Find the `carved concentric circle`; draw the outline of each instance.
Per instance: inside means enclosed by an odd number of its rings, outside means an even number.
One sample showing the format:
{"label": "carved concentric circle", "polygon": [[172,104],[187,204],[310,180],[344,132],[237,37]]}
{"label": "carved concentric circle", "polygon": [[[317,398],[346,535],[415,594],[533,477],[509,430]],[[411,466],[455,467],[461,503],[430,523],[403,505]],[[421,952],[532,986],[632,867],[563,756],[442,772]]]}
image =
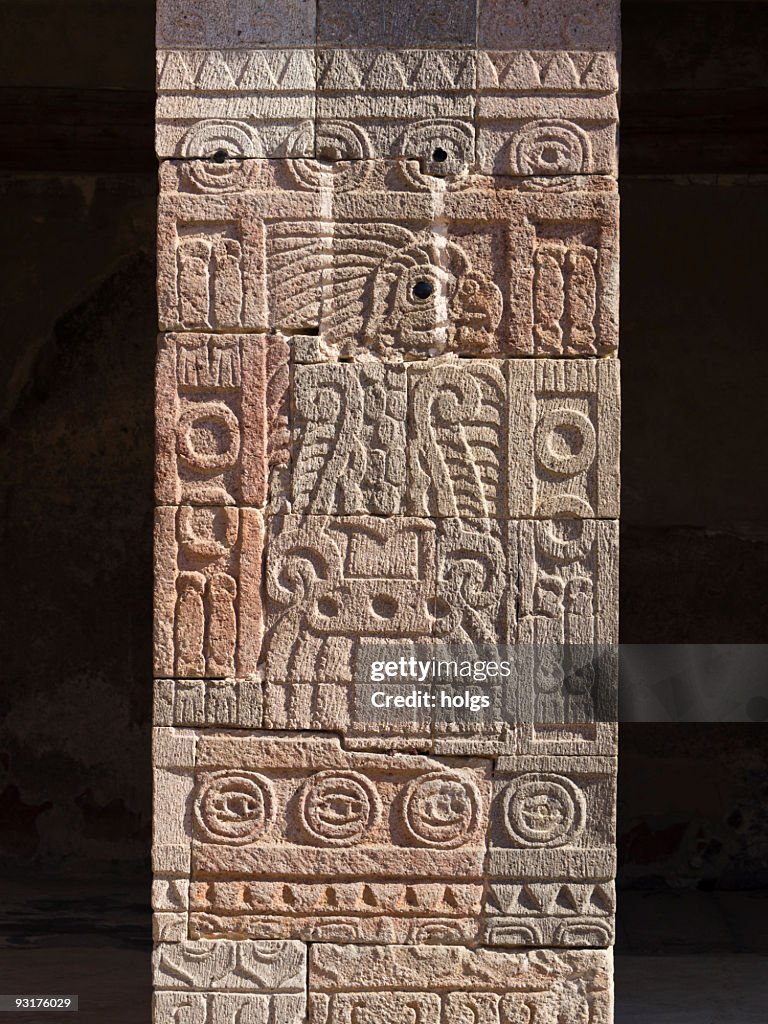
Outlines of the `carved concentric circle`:
{"label": "carved concentric circle", "polygon": [[536,120],[525,125],[514,137],[511,144],[511,173],[523,175],[563,175],[588,173],[591,168],[591,147],[586,133],[577,125],[565,120]]}
{"label": "carved concentric circle", "polygon": [[481,796],[475,784],[464,775],[456,772],[441,771],[426,774],[411,781],[406,788],[403,800],[404,824],[411,837],[422,845],[441,848],[452,848],[461,846],[468,842],[478,826],[481,806]]}
{"label": "carved concentric circle", "polygon": [[377,823],[381,814],[381,801],[373,784],[364,775],[351,771],[336,771],[331,770],[318,773],[307,779],[299,794],[299,810],[303,827],[318,844],[329,846],[348,846],[360,843]]}
{"label": "carved concentric circle", "polygon": [[570,476],[586,471],[594,460],[596,452],[596,439],[594,427],[589,418],[577,409],[548,407],[540,412],[536,425],[534,442],[537,461],[544,468],[557,475]]}
{"label": "carved concentric circle", "polygon": [[270,781],[257,773],[224,771],[207,776],[201,786],[195,805],[195,816],[200,830],[207,841],[229,845],[244,845],[261,839],[269,829],[274,817],[275,798]]}
{"label": "carved concentric circle", "polygon": [[258,158],[263,156],[263,148],[255,130],[243,122],[224,122],[213,120],[203,120],[193,125],[182,138],[179,147],[179,155],[184,158],[201,158],[225,161],[232,158]]}
{"label": "carved concentric circle", "polygon": [[407,175],[417,187],[425,185],[424,175],[448,179],[455,179],[467,174],[473,163],[475,143],[473,127],[469,124],[458,120],[438,119],[427,119],[411,123],[398,140],[397,151],[405,160],[419,160],[420,172],[408,167]]}
{"label": "carved concentric circle", "polygon": [[329,120],[319,124],[314,142],[317,159],[295,159],[287,162],[287,169],[299,187],[314,191],[331,189],[335,192],[344,192],[360,187],[370,175],[373,150],[369,138],[360,127],[350,122]]}
{"label": "carved concentric circle", "polygon": [[235,464],[239,455],[241,439],[238,419],[229,408],[221,403],[210,402],[197,404],[186,411],[179,419],[177,427],[177,449],[180,456],[191,465],[202,470],[225,469]]}
{"label": "carved concentric circle", "polygon": [[562,776],[534,773],[528,773],[514,780],[506,789],[503,796],[504,824],[512,840],[524,847],[550,848],[563,846],[573,842],[583,830],[586,812],[584,796],[570,780]]}

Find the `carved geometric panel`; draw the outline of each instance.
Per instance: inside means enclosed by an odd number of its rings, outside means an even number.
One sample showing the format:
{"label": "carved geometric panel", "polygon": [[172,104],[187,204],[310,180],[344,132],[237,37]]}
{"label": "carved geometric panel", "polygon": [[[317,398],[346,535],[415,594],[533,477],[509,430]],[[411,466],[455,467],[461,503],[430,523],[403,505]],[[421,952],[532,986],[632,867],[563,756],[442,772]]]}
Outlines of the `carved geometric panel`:
{"label": "carved geometric panel", "polygon": [[194,50],[162,49],[157,52],[156,150],[160,158],[179,157],[189,159],[238,157],[249,158],[314,156],[315,80],[315,57],[312,49]]}
{"label": "carved geometric panel", "polygon": [[156,381],[156,495],[159,504],[242,504],[259,507],[266,505],[269,468],[288,463],[288,345],[280,336],[192,334],[169,334],[160,336]]}
{"label": "carved geometric panel", "polygon": [[602,757],[499,757],[494,778],[494,801],[490,819],[488,871],[491,889],[486,899],[486,942],[497,945],[604,946],[613,942],[613,891],[610,883],[615,875],[615,759]]}
{"label": "carved geometric panel", "polygon": [[337,1024],[385,1022],[392,1024],[461,1024],[465,1021],[498,1024],[513,1022],[577,1022],[585,1024],[607,1024],[612,1018],[611,954],[598,950],[508,952],[434,945],[418,949],[411,946],[356,946],[317,944],[311,948],[309,966],[309,1024]]}
{"label": "carved geometric panel", "polygon": [[190,929],[193,937],[303,938],[314,941],[473,942],[477,939],[490,785],[489,765],[478,762],[448,763],[413,755],[381,755],[343,752],[337,738],[304,735],[291,739],[260,735],[238,738],[205,734],[198,742],[192,810],[192,879],[190,891]]}
{"label": "carved geometric panel", "polygon": [[525,4],[511,3],[507,0],[482,0],[477,4],[478,18],[478,46],[508,50],[532,48],[549,51],[564,49],[620,52],[619,4],[611,0],[579,0],[575,9],[572,0],[529,0]]}
{"label": "carved geometric panel", "polygon": [[616,172],[616,144],[618,75],[614,53],[515,50],[511,51],[481,51],[478,56],[477,145],[479,170],[486,174],[505,174],[525,176],[550,175],[611,174]]}
{"label": "carved geometric panel", "polygon": [[[463,50],[344,50],[317,51],[317,140],[320,159],[329,154],[324,151],[334,139],[336,148],[334,159],[411,158],[423,161],[422,167],[441,175],[472,167],[475,155],[474,116],[476,81],[476,54]],[[438,161],[434,156],[435,148],[447,147]]]}
{"label": "carved geometric panel", "polygon": [[261,643],[262,629],[261,596],[261,562],[263,543],[263,519],[261,513],[253,509],[224,506],[161,507],[156,510],[155,541],[155,677],[226,678],[247,676],[255,671]]}

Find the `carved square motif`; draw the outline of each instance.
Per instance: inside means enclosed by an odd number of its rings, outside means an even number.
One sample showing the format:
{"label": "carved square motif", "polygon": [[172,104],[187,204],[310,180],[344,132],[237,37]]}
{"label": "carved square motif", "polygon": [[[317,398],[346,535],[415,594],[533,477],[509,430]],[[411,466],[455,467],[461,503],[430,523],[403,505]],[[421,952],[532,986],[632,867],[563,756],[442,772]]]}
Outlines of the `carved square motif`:
{"label": "carved square motif", "polygon": [[602,757],[527,757],[500,757],[494,777],[494,801],[489,834],[490,853],[488,870],[491,881],[485,907],[487,941],[499,945],[552,945],[556,946],[609,945],[613,938],[615,854],[615,759]]}
{"label": "carved square motif", "polygon": [[249,676],[255,672],[262,637],[261,586],[261,564],[263,541],[263,519],[261,513],[252,509],[227,506],[184,506],[156,509],[155,546],[155,642],[154,671],[157,678],[227,678]]}
{"label": "carved square motif", "polygon": [[280,336],[250,335],[171,334],[160,336],[156,380],[156,497],[159,504],[235,504],[261,507],[267,503],[269,470],[274,467],[287,465],[289,459],[288,410],[288,345]]}
{"label": "carved square motif", "polygon": [[511,515],[541,519],[569,516],[580,518],[617,518],[619,510],[619,447],[620,427],[619,368],[616,360],[521,360],[510,362],[509,437],[510,441],[509,488],[509,510]]}
{"label": "carved square motif", "polygon": [[607,52],[520,49],[507,51],[481,51],[478,58],[477,145],[479,170],[484,174],[561,177],[566,175],[617,174],[616,142],[618,78],[615,55]]}

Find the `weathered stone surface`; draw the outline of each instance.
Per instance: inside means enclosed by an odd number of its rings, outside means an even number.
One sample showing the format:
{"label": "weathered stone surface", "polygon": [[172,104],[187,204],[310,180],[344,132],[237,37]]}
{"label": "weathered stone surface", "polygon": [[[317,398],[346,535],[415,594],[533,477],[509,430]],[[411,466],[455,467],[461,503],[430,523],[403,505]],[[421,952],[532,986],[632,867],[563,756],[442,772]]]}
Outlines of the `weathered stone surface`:
{"label": "weathered stone surface", "polygon": [[486,899],[486,941],[500,945],[608,946],[613,940],[613,892],[608,884],[615,876],[615,757],[539,757],[499,758],[494,778],[494,801],[490,819],[488,874],[491,889]]}
{"label": "weathered stone surface", "polygon": [[489,794],[489,764],[477,761],[455,764],[415,755],[354,753],[342,751],[337,738],[306,736],[293,739],[262,734],[249,737],[202,736],[198,745],[193,806],[191,933],[199,937],[246,936],[253,938],[297,937],[315,941],[474,942],[478,936],[477,907],[481,894]]}
{"label": "weathered stone surface", "polygon": [[259,728],[262,723],[262,685],[259,679],[168,679],[154,680],[153,722],[157,726]]}
{"label": "weathered stone surface", "polygon": [[581,1021],[587,1024],[610,1024],[612,1009],[611,958],[607,951],[585,950],[564,952],[540,951],[513,953],[483,949],[473,950],[456,947],[362,946],[319,944],[311,947],[309,972],[311,1024],[343,1024],[351,1020],[383,1020],[397,1024],[418,1020],[420,1024],[473,1020],[496,1024],[520,1020]]}
{"label": "weathered stone surface", "polygon": [[160,49],[157,54],[156,152],[159,157],[202,158],[217,155],[248,158],[314,156],[315,96],[315,58],[313,49],[202,49],[198,50]]}
{"label": "weathered stone surface", "polygon": [[188,47],[208,49],[222,47],[314,47],[316,32],[316,4],[311,0],[281,0],[268,3],[264,0],[219,0],[213,5],[207,0],[160,0],[157,6],[157,47]]}
{"label": "weathered stone surface", "polygon": [[226,241],[241,252],[242,325],[321,335],[326,355],[352,357],[373,354],[389,360],[423,358],[449,352],[470,356],[525,355],[582,356],[611,354],[617,346],[618,291],[617,202],[615,182],[600,176],[517,181],[511,178],[469,178],[452,187],[429,175],[413,176],[414,162],[353,160],[327,165],[295,160],[174,163],[162,167],[159,230],[159,297],[164,329],[233,329],[204,298],[217,289],[209,283],[218,268],[206,257]]}
{"label": "weathered stone surface", "polygon": [[[616,518],[619,510],[619,402],[618,363],[614,360],[521,360],[510,362],[509,447],[509,511],[512,516],[547,518],[562,516]],[[556,345],[562,345],[562,333],[557,331],[554,338]]]}
{"label": "weathered stone surface", "polygon": [[242,678],[254,674],[261,643],[262,621],[260,589],[263,539],[263,517],[257,510],[227,506],[185,506],[156,509],[155,544],[155,675],[159,677],[198,678]]}
{"label": "weathered stone surface", "polygon": [[306,987],[306,947],[298,942],[235,942],[221,941],[190,941],[179,943],[157,945],[153,955],[153,969],[156,988],[164,990],[193,991],[220,990],[262,992],[304,992]]}
{"label": "weathered stone surface", "polygon": [[397,48],[415,47],[426,48],[447,46],[470,47],[474,45],[476,36],[476,3],[472,0],[403,0],[395,5],[379,4],[372,6],[363,4],[358,0],[317,0],[317,42],[320,47],[345,47],[378,46]]}
{"label": "weathered stone surface", "polygon": [[616,140],[618,79],[615,54],[558,50],[515,50],[511,52],[481,51],[478,55],[478,94],[476,115],[478,168],[483,174],[540,175],[616,174]]}
{"label": "weathered stone surface", "polygon": [[269,469],[288,463],[288,345],[280,336],[250,335],[169,334],[160,336],[156,380],[156,498],[159,504],[240,504],[262,508],[267,502]]}
{"label": "weathered stone surface", "polygon": [[510,50],[530,48],[547,51],[565,49],[620,52],[619,18],[619,4],[614,0],[580,0],[575,8],[572,0],[530,0],[526,4],[505,0],[478,0],[478,44],[481,48]]}

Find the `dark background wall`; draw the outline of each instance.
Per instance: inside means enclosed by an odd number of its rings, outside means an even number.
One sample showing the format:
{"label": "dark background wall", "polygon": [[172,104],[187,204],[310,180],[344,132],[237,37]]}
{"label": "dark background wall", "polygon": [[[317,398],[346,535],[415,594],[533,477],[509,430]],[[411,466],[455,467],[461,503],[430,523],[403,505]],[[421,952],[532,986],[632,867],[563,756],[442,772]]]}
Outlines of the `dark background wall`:
{"label": "dark background wall", "polygon": [[[2,381],[0,402],[5,610],[0,619],[5,638],[0,694],[0,862],[7,871],[146,876],[150,812],[150,642],[155,165],[152,151],[153,5],[145,0],[1,0],[0,9],[1,229],[3,233]],[[625,2],[622,155],[622,338],[624,425],[621,625],[626,643],[762,642],[765,638],[768,555],[768,479],[763,468],[768,350],[764,338],[764,243],[768,221],[768,80],[768,3],[669,0],[665,3]],[[759,889],[768,875],[768,731],[761,725],[644,725],[623,726],[620,784],[620,883],[624,888],[677,892]]]}

